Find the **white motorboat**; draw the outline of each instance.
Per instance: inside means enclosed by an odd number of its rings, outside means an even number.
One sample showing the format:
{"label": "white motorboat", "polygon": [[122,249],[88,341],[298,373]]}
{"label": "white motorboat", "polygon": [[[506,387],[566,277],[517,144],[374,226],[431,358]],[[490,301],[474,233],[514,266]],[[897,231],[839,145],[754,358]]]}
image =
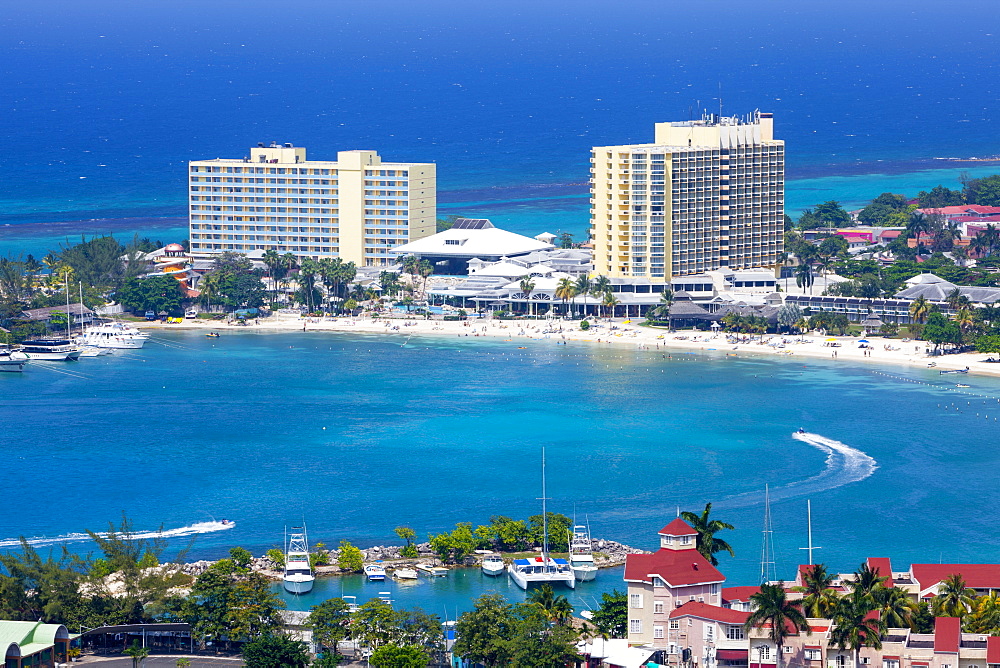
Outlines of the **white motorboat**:
{"label": "white motorboat", "polygon": [[491,576],[501,575],[505,569],[505,564],[502,558],[499,554],[490,554],[485,557],[482,562],[481,569],[484,574]]}
{"label": "white motorboat", "polygon": [[36,339],[23,341],[21,345],[21,352],[27,355],[30,360],[57,361],[76,361],[80,356],[82,350],[67,339]]}
{"label": "white motorboat", "polygon": [[569,542],[569,560],[570,566],[576,580],[581,582],[593,580],[596,576],[598,569],[594,561],[591,536],[589,531],[589,527],[578,525],[573,527]]}
{"label": "white motorboat", "polygon": [[90,358],[108,355],[111,355],[111,349],[85,345],[81,349],[80,358]]}
{"label": "white motorboat", "polygon": [[86,328],[79,340],[82,344],[99,348],[118,349],[139,349],[143,347],[145,342],[149,337],[148,333],[142,331],[126,323],[118,322],[106,322],[98,325]]}
{"label": "white motorboat", "polygon": [[304,527],[292,527],[291,532],[286,535],[285,566],[283,578],[283,585],[285,590],[294,594],[305,594],[312,590],[315,579],[311,563],[306,530]]}
{"label": "white motorboat", "polygon": [[419,563],[415,565],[418,570],[426,574],[438,577],[442,577],[448,575],[448,568],[437,566],[425,563]]}
{"label": "white motorboat", "polygon": [[386,578],[386,572],[384,567],[379,563],[372,564],[369,564],[364,567],[364,573],[368,581],[384,581]]}
{"label": "white motorboat", "polygon": [[397,580],[418,580],[418,574],[416,570],[412,568],[404,568],[397,568],[393,570],[393,578]]}
{"label": "white motorboat", "polygon": [[23,371],[23,366],[28,362],[29,358],[25,353],[4,348],[0,350],[0,372],[19,372]]}
{"label": "white motorboat", "polygon": [[542,536],[543,540],[541,556],[530,559],[513,559],[507,569],[510,578],[520,587],[526,590],[532,585],[553,584],[562,583],[571,588],[575,588],[576,580],[567,560],[563,559],[555,559],[549,556],[546,495],[545,460],[544,447],[542,453],[542,506],[543,528]]}
{"label": "white motorboat", "polygon": [[575,588],[576,580],[568,561],[563,559],[535,557],[530,559],[514,559],[508,567],[508,573],[511,579],[522,589],[527,589],[531,586],[535,585],[563,583],[570,588]]}

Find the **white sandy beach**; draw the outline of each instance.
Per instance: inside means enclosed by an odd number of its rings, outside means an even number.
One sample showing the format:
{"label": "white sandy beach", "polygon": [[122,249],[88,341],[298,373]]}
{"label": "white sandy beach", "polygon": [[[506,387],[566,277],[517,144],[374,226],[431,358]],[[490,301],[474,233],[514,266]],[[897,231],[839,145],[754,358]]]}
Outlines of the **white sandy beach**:
{"label": "white sandy beach", "polygon": [[[987,363],[988,354],[970,353],[930,356],[933,345],[920,341],[907,341],[869,337],[869,347],[861,347],[858,337],[834,337],[815,334],[798,335],[764,335],[763,340],[755,334],[749,342],[742,334],[738,343],[724,333],[687,331],[667,332],[662,329],[643,327],[628,320],[598,321],[587,331],[580,330],[578,321],[535,321],[475,319],[464,321],[425,320],[417,317],[368,317],[305,318],[292,315],[276,314],[245,325],[229,324],[219,321],[187,320],[182,323],[136,323],[144,329],[217,331],[223,336],[231,332],[247,331],[304,332],[352,332],[382,334],[395,337],[422,336],[502,339],[518,346],[528,346],[532,340],[584,341],[599,345],[642,347],[652,349],[699,351],[714,350],[737,356],[773,355],[802,358],[821,358],[860,364],[891,364],[926,368],[930,363],[940,370],[969,369],[970,374],[1000,376],[1000,363]],[[948,377],[961,383],[962,374],[953,374]]]}

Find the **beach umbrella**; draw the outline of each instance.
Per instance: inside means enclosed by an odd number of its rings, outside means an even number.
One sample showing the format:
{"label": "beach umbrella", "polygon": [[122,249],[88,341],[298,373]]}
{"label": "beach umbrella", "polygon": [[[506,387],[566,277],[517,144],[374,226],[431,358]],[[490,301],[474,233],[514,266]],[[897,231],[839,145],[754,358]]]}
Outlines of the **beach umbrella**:
{"label": "beach umbrella", "polygon": [[869,341],[865,339],[861,339],[857,342],[860,343],[869,343]]}

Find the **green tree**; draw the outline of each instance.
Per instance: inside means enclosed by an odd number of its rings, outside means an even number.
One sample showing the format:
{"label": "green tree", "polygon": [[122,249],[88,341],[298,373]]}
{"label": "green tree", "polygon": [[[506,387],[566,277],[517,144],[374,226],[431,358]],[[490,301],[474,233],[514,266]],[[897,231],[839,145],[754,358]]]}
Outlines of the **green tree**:
{"label": "green tree", "polygon": [[500,594],[485,594],[476,599],[472,610],[461,615],[456,624],[457,638],[452,652],[469,662],[480,663],[489,668],[510,665],[509,649],[505,641],[512,636],[514,624],[514,608]]}
{"label": "green tree", "polygon": [[539,606],[552,624],[567,624],[572,617],[573,607],[565,596],[555,594],[550,584],[545,583],[541,587],[531,590],[528,594],[527,599],[528,603]]}
{"label": "green tree", "polygon": [[916,612],[916,605],[909,597],[905,591],[897,587],[883,587],[876,590],[873,599],[879,612],[880,617],[886,628],[910,628],[914,630],[914,616]]}
{"label": "green tree", "polygon": [[849,246],[847,239],[840,235],[833,235],[823,239],[818,246],[818,250],[821,255],[828,257],[839,256],[844,256],[848,254]]}
{"label": "green tree", "polygon": [[875,606],[871,596],[866,594],[863,588],[859,587],[840,599],[833,615],[833,627],[830,632],[830,642],[842,650],[849,648],[854,652],[854,666],[860,665],[859,657],[862,646],[881,650],[882,645],[881,636],[885,628],[881,620],[870,615]]}
{"label": "green tree", "polygon": [[993,590],[990,594],[979,597],[974,600],[971,611],[963,618],[963,627],[966,632],[1000,635],[1000,594]]}
{"label": "green tree", "polygon": [[955,206],[964,204],[964,198],[960,190],[952,190],[941,185],[937,185],[929,191],[922,191],[918,193],[918,206],[923,209],[930,208],[941,208],[949,206]]}
{"label": "green tree", "polygon": [[141,645],[138,640],[133,640],[133,644],[122,652],[131,657],[133,668],[142,668],[144,661],[149,655],[150,651],[149,648]]}
{"label": "green tree", "polygon": [[931,305],[925,297],[921,296],[912,302],[909,308],[910,315],[914,322],[921,323],[925,322],[931,307]]}
{"label": "green tree", "polygon": [[572,234],[568,232],[562,232],[559,237],[560,241],[560,248],[565,249],[569,249],[573,248]]}
{"label": "green tree", "polygon": [[339,545],[338,566],[341,570],[352,572],[361,572],[364,567],[364,558],[360,549],[354,546],[348,540],[342,540]]}
{"label": "green tree", "polygon": [[266,550],[265,557],[273,563],[278,570],[283,569],[285,565],[285,554],[280,550],[276,548]]}
{"label": "green tree", "polygon": [[934,343],[936,351],[942,344],[948,343],[953,344],[959,344],[961,341],[961,331],[956,323],[947,319],[944,315],[938,311],[933,311],[928,315],[926,325],[923,330],[923,338],[928,341]]}
{"label": "green tree", "polygon": [[735,556],[733,549],[726,541],[715,537],[716,533],[723,530],[734,530],[732,524],[709,518],[712,504],[706,503],[705,508],[700,514],[688,511],[681,512],[681,517],[690,524],[697,533],[697,550],[714,565],[718,565],[718,560],[715,555],[719,552],[724,551],[730,554],[730,556]]}
{"label": "green tree", "polygon": [[811,636],[811,629],[801,609],[799,601],[791,601],[787,598],[783,582],[776,584],[765,583],[760,586],[760,590],[752,595],[750,601],[752,609],[743,627],[747,633],[756,628],[766,628],[768,638],[777,646],[777,668],[781,668],[784,642],[790,634],[804,631]]}
{"label": "green tree", "polygon": [[351,619],[351,636],[373,650],[392,642],[397,632],[397,616],[391,605],[379,599],[373,599],[360,606]]}
{"label": "green tree", "polygon": [[531,312],[532,306],[530,299],[530,296],[534,289],[535,285],[530,276],[525,276],[520,279],[519,287],[522,293],[524,294],[526,302],[526,312]]}
{"label": "green tree", "polygon": [[293,640],[283,635],[266,635],[255,639],[245,645],[242,649],[242,655],[247,668],[304,668],[309,664],[308,647],[304,642]]}
{"label": "green tree", "polygon": [[600,606],[594,611],[592,620],[600,632],[612,638],[626,638],[628,621],[627,594],[616,589],[612,593],[603,592]]}
{"label": "green tree", "polygon": [[568,541],[569,531],[572,525],[570,518],[560,513],[548,512],[544,522],[541,514],[533,515],[528,518],[528,528],[532,541],[537,545],[542,546],[544,525],[548,524],[548,542],[550,551],[563,552],[568,550]]}
{"label": "green tree", "polygon": [[415,545],[414,546],[415,532],[412,528],[405,526],[398,526],[394,530],[398,537],[406,542],[401,551],[401,556],[408,558],[416,558],[419,554]]}
{"label": "green tree", "polygon": [[180,311],[184,295],[180,283],[171,276],[153,276],[145,278],[129,278],[115,295],[117,299],[125,309],[137,313],[145,311],[152,311],[157,314],[163,311],[170,313]]}
{"label": "green tree", "polygon": [[858,217],[859,221],[866,225],[872,225],[877,226],[882,225],[894,214],[907,209],[907,198],[903,195],[888,193],[882,193],[859,212]]}
{"label": "green tree", "polygon": [[938,593],[932,601],[932,611],[935,616],[942,617],[964,617],[973,606],[975,598],[975,592],[966,586],[966,582],[961,575],[956,573],[945,578],[938,587]]}
{"label": "green tree", "polygon": [[350,637],[350,628],[351,620],[348,603],[342,598],[331,598],[316,606],[312,607],[305,625],[312,630],[314,642],[336,653],[338,644]]}
{"label": "green tree", "polygon": [[575,283],[569,277],[563,277],[559,282],[555,291],[555,297],[562,300],[564,305],[564,313],[567,313],[567,302],[571,299],[575,298],[576,294],[576,290]]}
{"label": "green tree", "polygon": [[538,605],[522,604],[515,608],[514,622],[511,636],[506,642],[511,665],[527,668],[560,668],[576,661],[580,658],[574,648],[579,634],[571,625],[551,625],[548,616]]}
{"label": "green tree", "polygon": [[1000,175],[992,175],[987,177],[979,179],[973,179],[966,182],[963,190],[966,202],[970,204],[975,204],[987,206],[1000,206]]}
{"label": "green tree", "polygon": [[824,226],[835,227],[843,227],[853,225],[850,216],[844,208],[836,200],[832,200],[823,203],[816,206],[814,212],[817,217],[824,222]]}
{"label": "green tree", "polygon": [[401,646],[393,644],[387,644],[374,651],[369,660],[369,664],[377,668],[424,668],[429,665],[430,659],[421,647],[410,645]]}
{"label": "green tree", "polygon": [[802,608],[806,616],[813,618],[828,618],[838,602],[838,596],[832,587],[834,578],[827,571],[824,564],[811,565],[803,574],[803,585],[795,587],[792,590],[803,594]]}
{"label": "green tree", "polygon": [[814,282],[814,279],[811,266],[809,262],[803,260],[795,269],[796,285],[801,288],[808,288],[811,294],[811,288]]}

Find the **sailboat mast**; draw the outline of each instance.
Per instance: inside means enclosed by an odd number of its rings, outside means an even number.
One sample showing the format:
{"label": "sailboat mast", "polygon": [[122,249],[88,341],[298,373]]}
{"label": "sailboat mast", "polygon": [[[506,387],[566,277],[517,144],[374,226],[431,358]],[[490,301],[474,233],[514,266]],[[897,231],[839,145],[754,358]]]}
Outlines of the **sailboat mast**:
{"label": "sailboat mast", "polygon": [[769,491],[769,485],[765,484],[765,500],[764,521],[762,541],[761,564],[761,569],[760,580],[762,584],[771,581],[773,573],[774,559],[770,508]]}
{"label": "sailboat mast", "polygon": [[546,571],[549,571],[548,554],[548,542],[547,519],[545,462],[545,450],[543,446],[542,451],[542,488],[543,532],[543,548],[542,553],[543,563]]}
{"label": "sailboat mast", "polygon": [[71,318],[69,306],[70,305],[69,298],[70,300],[68,289],[68,271],[64,276],[65,283],[64,288],[66,295],[66,307],[67,329],[67,338],[71,340],[72,339],[71,330]]}
{"label": "sailboat mast", "polygon": [[811,500],[807,499],[807,513],[808,535],[808,551],[809,565],[814,565],[813,556],[813,539],[812,534],[811,511]]}

